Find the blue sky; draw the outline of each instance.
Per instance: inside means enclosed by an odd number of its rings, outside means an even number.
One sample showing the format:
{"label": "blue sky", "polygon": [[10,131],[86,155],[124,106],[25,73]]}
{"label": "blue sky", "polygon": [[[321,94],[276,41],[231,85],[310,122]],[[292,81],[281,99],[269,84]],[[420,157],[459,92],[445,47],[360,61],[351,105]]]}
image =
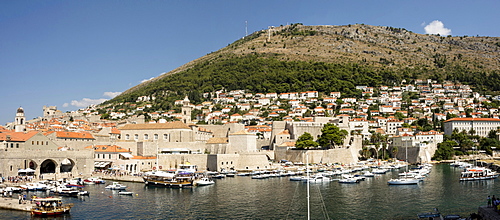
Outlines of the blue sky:
{"label": "blue sky", "polygon": [[56,106],[63,112],[75,110],[87,105],[105,100],[147,79],[158,76],[192,60],[218,50],[237,40],[245,35],[245,21],[248,21],[248,33],[276,26],[297,23],[308,25],[343,25],[361,23],[371,25],[398,27],[422,34],[436,32],[458,36],[500,36],[500,30],[498,26],[500,2],[495,0],[487,1],[402,1],[398,0],[382,1],[339,1],[257,0],[217,1],[167,1],[153,0],[135,1],[127,0],[71,1],[55,0],[34,1],[22,0],[16,1],[0,0],[0,70],[2,94],[0,100],[0,126],[14,120],[16,108],[24,107],[27,119],[31,119],[42,115],[42,106]]}

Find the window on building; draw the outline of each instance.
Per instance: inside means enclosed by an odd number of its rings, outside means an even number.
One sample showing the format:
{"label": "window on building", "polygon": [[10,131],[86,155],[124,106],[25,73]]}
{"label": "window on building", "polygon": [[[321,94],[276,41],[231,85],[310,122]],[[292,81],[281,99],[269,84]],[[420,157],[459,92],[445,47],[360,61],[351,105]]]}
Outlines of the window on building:
{"label": "window on building", "polygon": [[138,134],[135,134],[134,136],[134,140],[138,140]]}
{"label": "window on building", "polygon": [[111,159],[111,154],[108,154],[108,159]]}
{"label": "window on building", "polygon": [[164,140],[168,140],[168,134],[163,134],[163,138]]}
{"label": "window on building", "polygon": [[158,140],[158,134],[154,134],[154,140]]}
{"label": "window on building", "polygon": [[148,140],[149,139],[149,135],[148,134],[144,134],[144,140]]}
{"label": "window on building", "polygon": [[126,140],[130,140],[130,135],[128,134],[126,134],[125,137]]}
{"label": "window on building", "polygon": [[16,148],[19,148],[19,143],[17,143],[16,146]]}

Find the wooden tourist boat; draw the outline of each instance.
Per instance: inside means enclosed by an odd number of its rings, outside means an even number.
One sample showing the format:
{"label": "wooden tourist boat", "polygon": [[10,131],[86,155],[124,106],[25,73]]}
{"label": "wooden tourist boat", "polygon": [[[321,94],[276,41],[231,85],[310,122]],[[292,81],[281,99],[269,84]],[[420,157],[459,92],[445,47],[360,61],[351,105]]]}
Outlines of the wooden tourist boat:
{"label": "wooden tourist boat", "polygon": [[31,210],[31,214],[37,216],[54,216],[64,214],[68,214],[73,205],[73,204],[62,205],[62,199],[60,198],[55,198],[49,197],[47,198],[38,198],[32,199],[36,206],[33,206]]}

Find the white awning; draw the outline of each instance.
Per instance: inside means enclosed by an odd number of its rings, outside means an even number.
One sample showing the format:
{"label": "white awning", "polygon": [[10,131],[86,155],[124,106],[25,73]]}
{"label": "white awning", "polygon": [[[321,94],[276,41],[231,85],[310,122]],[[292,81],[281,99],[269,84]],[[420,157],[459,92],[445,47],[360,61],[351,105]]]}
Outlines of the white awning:
{"label": "white awning", "polygon": [[124,156],[122,157],[130,158],[135,157],[129,153],[120,153],[120,155]]}
{"label": "white awning", "polygon": [[95,162],[94,165],[94,167],[102,168],[106,166],[112,162]]}
{"label": "white awning", "polygon": [[71,165],[72,164],[70,160],[66,158],[67,159],[65,159],[60,163],[63,165]]}

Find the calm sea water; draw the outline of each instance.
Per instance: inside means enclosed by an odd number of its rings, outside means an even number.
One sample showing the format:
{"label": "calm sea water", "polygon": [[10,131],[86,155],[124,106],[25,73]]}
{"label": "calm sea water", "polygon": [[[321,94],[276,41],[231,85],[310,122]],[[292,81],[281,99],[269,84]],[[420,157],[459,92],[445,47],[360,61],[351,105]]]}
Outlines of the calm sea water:
{"label": "calm sea water", "polygon": [[[289,177],[273,178],[260,180],[236,176],[238,177],[216,180],[216,185],[181,189],[174,189],[146,186],[140,183],[123,183],[135,194],[131,196],[118,195],[116,191],[106,190],[104,185],[88,185],[85,189],[91,192],[90,196],[83,199],[75,198],[64,198],[64,203],[74,203],[71,214],[51,219],[307,219],[307,184],[299,182],[289,181]],[[337,182],[315,183],[310,185],[311,219],[416,219],[417,213],[428,212],[437,207],[444,214],[459,214],[464,216],[477,211],[478,206],[485,205],[487,196],[496,194],[500,196],[500,183],[496,180],[465,182],[458,181],[460,170],[445,164],[435,166],[423,183],[411,186],[389,186],[386,181],[397,176],[398,170],[366,180],[358,184],[341,184]],[[0,219],[38,219],[24,212],[0,210]],[[42,192],[38,196],[44,196]]]}

